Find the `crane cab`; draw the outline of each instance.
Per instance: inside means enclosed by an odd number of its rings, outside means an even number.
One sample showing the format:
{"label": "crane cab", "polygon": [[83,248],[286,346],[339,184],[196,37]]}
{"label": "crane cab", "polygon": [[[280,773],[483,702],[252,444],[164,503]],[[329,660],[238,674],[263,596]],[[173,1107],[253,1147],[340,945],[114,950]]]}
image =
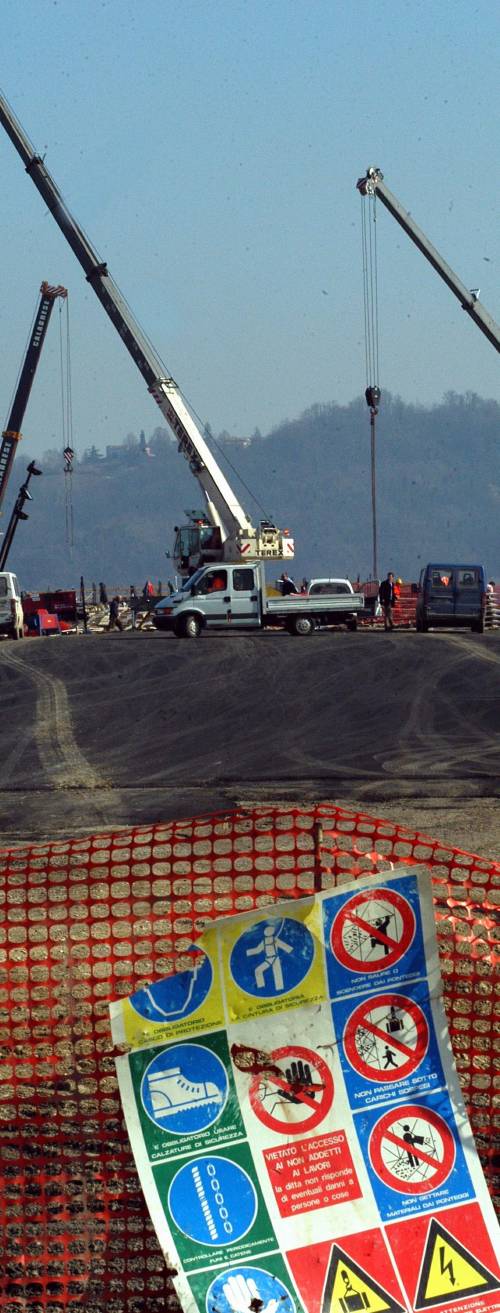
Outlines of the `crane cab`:
{"label": "crane cab", "polygon": [[220,527],[212,525],[203,513],[187,512],[191,517],[189,523],[181,527],[176,527],[173,554],[176,567],[182,576],[187,577],[202,565],[223,560],[223,545]]}

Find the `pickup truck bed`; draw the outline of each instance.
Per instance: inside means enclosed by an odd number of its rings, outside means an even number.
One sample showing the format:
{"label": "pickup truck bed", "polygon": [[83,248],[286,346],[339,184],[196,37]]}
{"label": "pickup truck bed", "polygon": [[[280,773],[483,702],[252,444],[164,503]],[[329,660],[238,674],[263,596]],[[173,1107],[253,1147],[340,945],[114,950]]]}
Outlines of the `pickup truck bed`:
{"label": "pickup truck bed", "polygon": [[321,595],[310,597],[306,594],[291,594],[283,598],[267,598],[262,618],[265,627],[277,622],[294,632],[307,632],[307,625],[301,630],[296,631],[294,621],[299,617],[309,617],[316,628],[345,623],[351,628],[355,629],[358,616],[361,617],[364,607],[363,595],[357,594],[333,595],[329,596]]}

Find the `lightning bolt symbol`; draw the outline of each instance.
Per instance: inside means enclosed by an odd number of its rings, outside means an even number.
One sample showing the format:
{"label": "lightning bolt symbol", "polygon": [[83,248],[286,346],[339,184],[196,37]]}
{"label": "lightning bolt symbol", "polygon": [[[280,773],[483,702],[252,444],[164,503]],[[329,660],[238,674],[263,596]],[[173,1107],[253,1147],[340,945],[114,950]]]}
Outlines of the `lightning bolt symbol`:
{"label": "lightning bolt symbol", "polygon": [[441,1273],[443,1276],[447,1272],[452,1286],[456,1285],[456,1280],[453,1268],[453,1263],[451,1259],[446,1263],[444,1262],[446,1251],[445,1246],[441,1245],[439,1248],[439,1261]]}

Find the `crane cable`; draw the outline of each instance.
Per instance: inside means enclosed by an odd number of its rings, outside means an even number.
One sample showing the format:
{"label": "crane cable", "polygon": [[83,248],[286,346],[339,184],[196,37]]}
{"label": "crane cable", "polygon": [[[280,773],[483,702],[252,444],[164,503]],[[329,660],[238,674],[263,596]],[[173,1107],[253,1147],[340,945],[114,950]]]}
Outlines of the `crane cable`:
{"label": "crane cable", "polygon": [[364,310],[366,387],[379,387],[379,337],[377,225],[376,196],[369,193],[365,196],[361,196],[361,220]]}
{"label": "crane cable", "polygon": [[376,195],[368,192],[365,196],[361,195],[361,222],[365,347],[365,365],[366,381],[365,398],[370,411],[370,454],[371,476],[372,528],[372,577],[378,579],[377,507],[376,488],[376,437],[375,418],[378,413],[381,392],[379,384],[379,345],[377,228]]}
{"label": "crane cable", "polygon": [[74,520],[72,483],[74,450],[73,445],[72,381],[71,374],[71,359],[69,309],[69,297],[65,297],[65,331],[63,335],[63,312],[62,303],[59,307],[59,332],[60,356],[61,396],[63,448],[65,491],[65,524],[66,542],[71,558],[73,553],[74,539]]}

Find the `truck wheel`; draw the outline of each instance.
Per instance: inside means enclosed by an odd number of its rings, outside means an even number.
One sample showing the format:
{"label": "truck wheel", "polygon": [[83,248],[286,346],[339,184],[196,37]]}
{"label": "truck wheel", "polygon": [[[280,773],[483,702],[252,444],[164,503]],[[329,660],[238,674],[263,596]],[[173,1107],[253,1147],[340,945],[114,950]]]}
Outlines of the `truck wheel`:
{"label": "truck wheel", "polygon": [[196,615],[193,614],[180,618],[178,629],[176,628],[177,636],[193,639],[198,637],[200,633],[201,627],[200,621]]}
{"label": "truck wheel", "polygon": [[483,615],[471,625],[471,632],[484,633],[485,629],[485,619]]}
{"label": "truck wheel", "polygon": [[313,619],[305,615],[299,615],[291,619],[291,632],[298,636],[305,636],[311,634],[314,628],[314,623]]}
{"label": "truck wheel", "polygon": [[348,631],[355,632],[358,627],[357,617],[353,617],[346,622],[346,627]]}

